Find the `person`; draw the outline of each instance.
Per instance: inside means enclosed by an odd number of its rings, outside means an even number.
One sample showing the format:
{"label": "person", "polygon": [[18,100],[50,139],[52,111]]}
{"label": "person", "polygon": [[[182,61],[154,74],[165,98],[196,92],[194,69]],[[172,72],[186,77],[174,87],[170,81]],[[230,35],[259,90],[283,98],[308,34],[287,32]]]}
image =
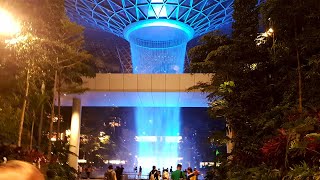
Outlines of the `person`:
{"label": "person", "polygon": [[188,167],[187,172],[187,180],[196,180],[196,176],[192,170],[192,168],[190,167]]}
{"label": "person", "polygon": [[139,170],[138,179],[141,179],[142,171],[142,167],[140,165]]}
{"label": "person", "polygon": [[157,171],[156,166],[153,166],[152,169],[149,174],[149,180],[155,180],[155,179],[157,175]]}
{"label": "person", "polygon": [[160,180],[161,178],[161,173],[160,168],[159,168],[156,173],[155,178],[156,180]]}
{"label": "person", "polygon": [[77,176],[78,179],[81,179],[82,170],[82,166],[78,165]]}
{"label": "person", "polygon": [[173,180],[177,180],[186,179],[185,175],[186,174],[181,171],[182,167],[182,165],[180,164],[177,165],[177,170],[171,173],[171,179]]}
{"label": "person", "polygon": [[113,169],[113,167],[114,166],[110,165],[108,166],[108,170],[105,172],[104,177],[105,180],[117,180],[116,173]]}
{"label": "person", "polygon": [[[120,177],[122,177],[124,169],[123,165],[121,165],[120,168],[119,172],[120,170]],[[120,180],[120,179],[119,178],[119,180]]]}
{"label": "person", "polygon": [[45,180],[45,179],[42,173],[34,166],[33,165],[26,162],[15,160],[11,160],[4,164],[1,164],[0,167],[0,180],[6,180],[10,179],[15,180]]}
{"label": "person", "polygon": [[116,167],[115,171],[117,180],[120,180],[121,178],[121,170],[119,166],[116,166]]}
{"label": "person", "polygon": [[171,165],[170,170],[170,174],[173,172],[172,167]]}
{"label": "person", "polygon": [[195,173],[196,179],[197,180],[198,180],[198,177],[200,173],[195,166],[193,173],[194,175]]}
{"label": "person", "polygon": [[164,169],[162,177],[163,180],[169,180],[169,174],[168,169]]}
{"label": "person", "polygon": [[87,179],[90,179],[90,176],[93,170],[93,169],[92,165],[88,165],[86,169],[85,167],[86,176],[87,174]]}

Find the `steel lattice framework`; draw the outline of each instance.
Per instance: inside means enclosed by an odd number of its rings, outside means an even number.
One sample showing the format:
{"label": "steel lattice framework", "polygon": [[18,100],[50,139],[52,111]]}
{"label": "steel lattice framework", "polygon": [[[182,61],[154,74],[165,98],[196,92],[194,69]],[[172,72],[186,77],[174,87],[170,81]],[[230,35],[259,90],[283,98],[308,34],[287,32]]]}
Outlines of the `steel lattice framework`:
{"label": "steel lattice framework", "polygon": [[90,26],[97,27],[105,31],[111,32],[123,38],[123,32],[126,27],[132,23],[143,20],[154,19],[167,19],[179,21],[188,25],[194,29],[194,37],[216,29],[222,24],[231,22],[232,18],[231,15],[233,10],[232,7],[233,0],[66,0],[66,5],[68,14],[71,19],[86,26]]}

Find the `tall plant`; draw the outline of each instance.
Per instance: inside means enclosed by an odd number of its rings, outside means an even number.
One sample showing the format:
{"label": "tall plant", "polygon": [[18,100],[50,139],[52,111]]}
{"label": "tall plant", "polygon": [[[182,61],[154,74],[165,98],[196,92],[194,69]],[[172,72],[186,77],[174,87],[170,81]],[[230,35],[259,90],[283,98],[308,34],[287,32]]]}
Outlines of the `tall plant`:
{"label": "tall plant", "polygon": [[317,159],[319,150],[318,132],[319,126],[319,91],[318,82],[320,77],[318,71],[320,31],[319,33],[320,10],[319,2],[311,0],[304,1],[296,0],[267,0],[261,7],[261,29],[267,29],[272,28],[272,36],[266,35],[264,43],[255,44],[258,27],[258,12],[259,8],[255,5],[256,1],[239,0],[234,2],[234,15],[233,32],[231,37],[211,34],[202,37],[202,43],[189,51],[194,72],[215,72],[210,84],[199,84],[197,87],[210,93],[209,98],[211,102],[210,113],[214,115],[223,115],[231,128],[235,130],[232,139],[235,145],[231,154],[233,158],[228,167],[234,175],[244,173],[245,178],[254,178],[258,173],[272,172],[276,172],[275,176],[285,177],[291,167],[296,167],[304,161],[309,166],[319,166],[313,159]]}

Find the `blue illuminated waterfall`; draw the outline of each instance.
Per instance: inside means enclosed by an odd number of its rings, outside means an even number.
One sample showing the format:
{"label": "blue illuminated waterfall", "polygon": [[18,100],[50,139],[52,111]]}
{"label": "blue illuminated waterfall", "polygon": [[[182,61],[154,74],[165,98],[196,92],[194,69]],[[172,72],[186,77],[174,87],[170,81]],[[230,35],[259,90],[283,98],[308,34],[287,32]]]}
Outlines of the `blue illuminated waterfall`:
{"label": "blue illuminated waterfall", "polygon": [[[176,74],[183,73],[187,42],[193,38],[200,36],[208,32],[218,29],[224,24],[232,23],[232,5],[235,0],[174,0],[170,1],[160,0],[126,0],[122,1],[116,0],[101,0],[97,1],[81,0],[65,0],[67,13],[70,19],[90,28],[96,28],[114,34],[127,40],[130,44],[133,74],[153,74],[166,73]],[[158,166],[158,168],[175,166],[179,158],[179,149],[178,151],[180,136],[180,107],[169,108],[167,104],[163,104],[156,107],[149,106],[147,107],[136,107],[135,118],[138,144],[136,157],[139,159],[137,166],[142,166],[145,171],[149,171],[152,165]]]}
{"label": "blue illuminated waterfall", "polygon": [[175,166],[178,161],[179,155],[178,148],[178,144],[181,139],[180,132],[180,107],[136,107],[135,117],[137,132],[136,140],[138,143],[138,163],[144,170],[149,171],[154,164],[160,169],[165,168],[170,168],[170,166]]}
{"label": "blue illuminated waterfall", "polygon": [[[193,30],[188,26],[182,23],[176,21],[160,19],[150,20],[137,22],[130,25],[125,29],[124,35],[130,43],[133,68],[133,73],[138,74],[176,74],[183,73],[187,42],[193,37]],[[151,170],[153,165],[160,169],[165,168],[175,167],[180,160],[179,153],[179,143],[182,139],[180,135],[180,107],[173,107],[169,104],[164,103],[155,107],[136,107],[135,114],[137,150],[137,165],[142,167],[145,173]],[[165,9],[160,9],[158,13],[165,12]],[[179,96],[178,92],[175,96]],[[180,99],[178,97],[174,99]]]}

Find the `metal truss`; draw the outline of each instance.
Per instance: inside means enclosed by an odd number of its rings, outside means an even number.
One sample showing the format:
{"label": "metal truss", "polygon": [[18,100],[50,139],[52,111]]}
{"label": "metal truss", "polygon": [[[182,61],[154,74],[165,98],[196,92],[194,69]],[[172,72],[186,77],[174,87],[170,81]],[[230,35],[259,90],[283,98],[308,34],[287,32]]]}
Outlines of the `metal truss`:
{"label": "metal truss", "polygon": [[130,47],[120,46],[116,46],[117,54],[117,56],[120,62],[122,70],[122,73],[131,73],[133,72],[133,68],[131,58]]}
{"label": "metal truss", "polygon": [[[101,37],[99,40],[97,37],[91,36],[89,38],[90,40],[86,42],[86,49],[92,53],[95,56],[99,58],[105,62],[115,62],[115,60],[118,60],[121,69],[120,73],[132,73],[132,64],[131,59],[130,48],[129,43],[128,43],[120,38],[112,35],[102,34],[98,31],[90,31],[91,34],[95,34],[99,37]],[[104,72],[112,72],[115,70],[110,69],[106,63],[106,67],[100,67],[103,69],[99,69],[99,71]]]}
{"label": "metal truss", "polygon": [[123,37],[123,32],[126,27],[132,23],[143,20],[154,19],[169,19],[182,22],[193,28],[195,32],[194,37],[199,36],[213,30],[218,29],[221,24],[227,23],[232,21],[232,6],[233,0],[66,0],[66,4],[67,12],[70,18],[75,21],[86,26],[97,27],[103,30],[115,34],[120,37]]}

